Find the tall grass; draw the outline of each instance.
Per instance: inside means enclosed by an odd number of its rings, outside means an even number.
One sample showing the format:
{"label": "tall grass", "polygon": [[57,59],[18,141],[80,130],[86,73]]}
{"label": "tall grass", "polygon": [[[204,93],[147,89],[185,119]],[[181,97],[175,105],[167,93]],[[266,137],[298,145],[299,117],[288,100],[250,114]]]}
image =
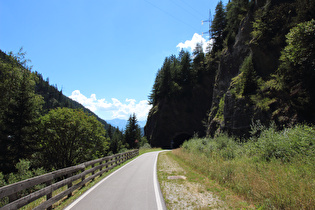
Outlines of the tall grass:
{"label": "tall grass", "polygon": [[253,202],[264,209],[315,209],[315,131],[314,127],[304,125],[300,125],[293,128],[286,129],[278,133],[273,127],[261,129],[259,137],[254,137],[243,143],[240,142],[223,134],[214,139],[206,138],[201,139],[195,138],[185,142],[180,150],[174,151],[176,155],[195,168],[205,174],[210,178],[231,189],[240,195]]}

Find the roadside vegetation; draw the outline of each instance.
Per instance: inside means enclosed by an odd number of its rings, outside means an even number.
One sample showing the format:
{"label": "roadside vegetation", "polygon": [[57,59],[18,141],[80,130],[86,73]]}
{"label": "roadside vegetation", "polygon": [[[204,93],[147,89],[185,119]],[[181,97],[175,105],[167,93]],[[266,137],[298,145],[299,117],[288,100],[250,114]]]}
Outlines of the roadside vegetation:
{"label": "roadside vegetation", "polygon": [[315,204],[315,128],[307,125],[299,125],[279,131],[273,126],[267,128],[259,124],[252,126],[252,137],[245,142],[238,139],[232,138],[225,134],[221,134],[214,138],[194,138],[188,141],[184,142],[181,149],[177,150],[174,154],[183,161],[212,180],[214,180],[224,187],[230,189],[240,196],[244,197],[249,202],[253,202],[257,208],[268,209],[313,209]]}
{"label": "roadside vegetation", "polygon": [[254,209],[254,205],[250,202],[245,201],[243,197],[238,195],[230,189],[220,185],[219,183],[214,180],[209,179],[207,175],[194,168],[192,164],[187,164],[187,161],[179,156],[183,149],[176,149],[174,150],[160,153],[157,165],[158,178],[167,209]]}

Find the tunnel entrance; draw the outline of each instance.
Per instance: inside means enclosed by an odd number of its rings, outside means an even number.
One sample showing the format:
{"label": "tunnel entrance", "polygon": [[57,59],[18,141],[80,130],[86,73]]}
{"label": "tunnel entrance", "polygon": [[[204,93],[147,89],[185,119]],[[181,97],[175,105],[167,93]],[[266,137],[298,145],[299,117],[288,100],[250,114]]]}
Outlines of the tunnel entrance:
{"label": "tunnel entrance", "polygon": [[172,146],[171,144],[172,149],[179,148],[184,142],[184,141],[188,140],[192,138],[192,136],[186,133],[182,133],[180,134],[175,136],[172,141]]}

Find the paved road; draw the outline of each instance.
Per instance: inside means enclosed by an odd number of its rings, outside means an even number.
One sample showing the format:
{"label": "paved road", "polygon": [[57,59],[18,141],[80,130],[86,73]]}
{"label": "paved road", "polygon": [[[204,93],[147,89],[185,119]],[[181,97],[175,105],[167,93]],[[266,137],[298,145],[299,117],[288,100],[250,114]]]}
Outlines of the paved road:
{"label": "paved road", "polygon": [[155,210],[155,209],[159,210],[166,209],[162,194],[161,194],[156,175],[156,165],[157,157],[159,152],[150,152],[142,155],[105,178],[66,208],[66,210],[79,210],[96,209],[125,210],[125,209],[132,210]]}

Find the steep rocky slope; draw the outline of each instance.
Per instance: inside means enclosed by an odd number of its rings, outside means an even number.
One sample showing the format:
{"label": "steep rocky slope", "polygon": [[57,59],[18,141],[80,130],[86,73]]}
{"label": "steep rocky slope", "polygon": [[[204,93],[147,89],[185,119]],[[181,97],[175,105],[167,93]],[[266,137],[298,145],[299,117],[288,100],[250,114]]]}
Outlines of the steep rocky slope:
{"label": "steep rocky slope", "polygon": [[[233,12],[246,11],[237,25],[236,29],[225,28],[222,35],[225,40],[221,47],[216,46],[217,52],[213,50],[205,56],[205,63],[204,68],[211,73],[204,75],[202,84],[192,86],[192,95],[179,98],[160,98],[153,107],[150,112],[145,130],[145,134],[153,146],[172,147],[177,147],[186,139],[197,133],[201,136],[205,134],[213,136],[221,132],[240,137],[248,137],[252,124],[258,122],[267,125],[273,122],[280,128],[299,123],[315,123],[315,112],[313,108],[315,104],[314,83],[315,76],[314,69],[314,37],[313,33],[315,16],[313,12],[315,8],[315,2],[307,0],[296,1],[292,0],[285,0],[277,1],[273,0],[249,1],[233,0],[227,7],[227,20]],[[294,54],[300,64],[292,63],[292,56],[287,54],[287,58],[283,57],[286,51],[295,52],[288,48],[289,40],[288,36],[289,32],[296,39],[299,44],[295,46],[299,53]],[[299,40],[300,35],[296,33],[304,33],[305,39]],[[235,8],[244,2],[245,7]],[[233,34],[233,29],[236,35],[232,37],[227,33]],[[206,129],[202,126],[206,123]],[[208,120],[204,121],[206,115]],[[295,31],[291,32],[294,27]]]}

